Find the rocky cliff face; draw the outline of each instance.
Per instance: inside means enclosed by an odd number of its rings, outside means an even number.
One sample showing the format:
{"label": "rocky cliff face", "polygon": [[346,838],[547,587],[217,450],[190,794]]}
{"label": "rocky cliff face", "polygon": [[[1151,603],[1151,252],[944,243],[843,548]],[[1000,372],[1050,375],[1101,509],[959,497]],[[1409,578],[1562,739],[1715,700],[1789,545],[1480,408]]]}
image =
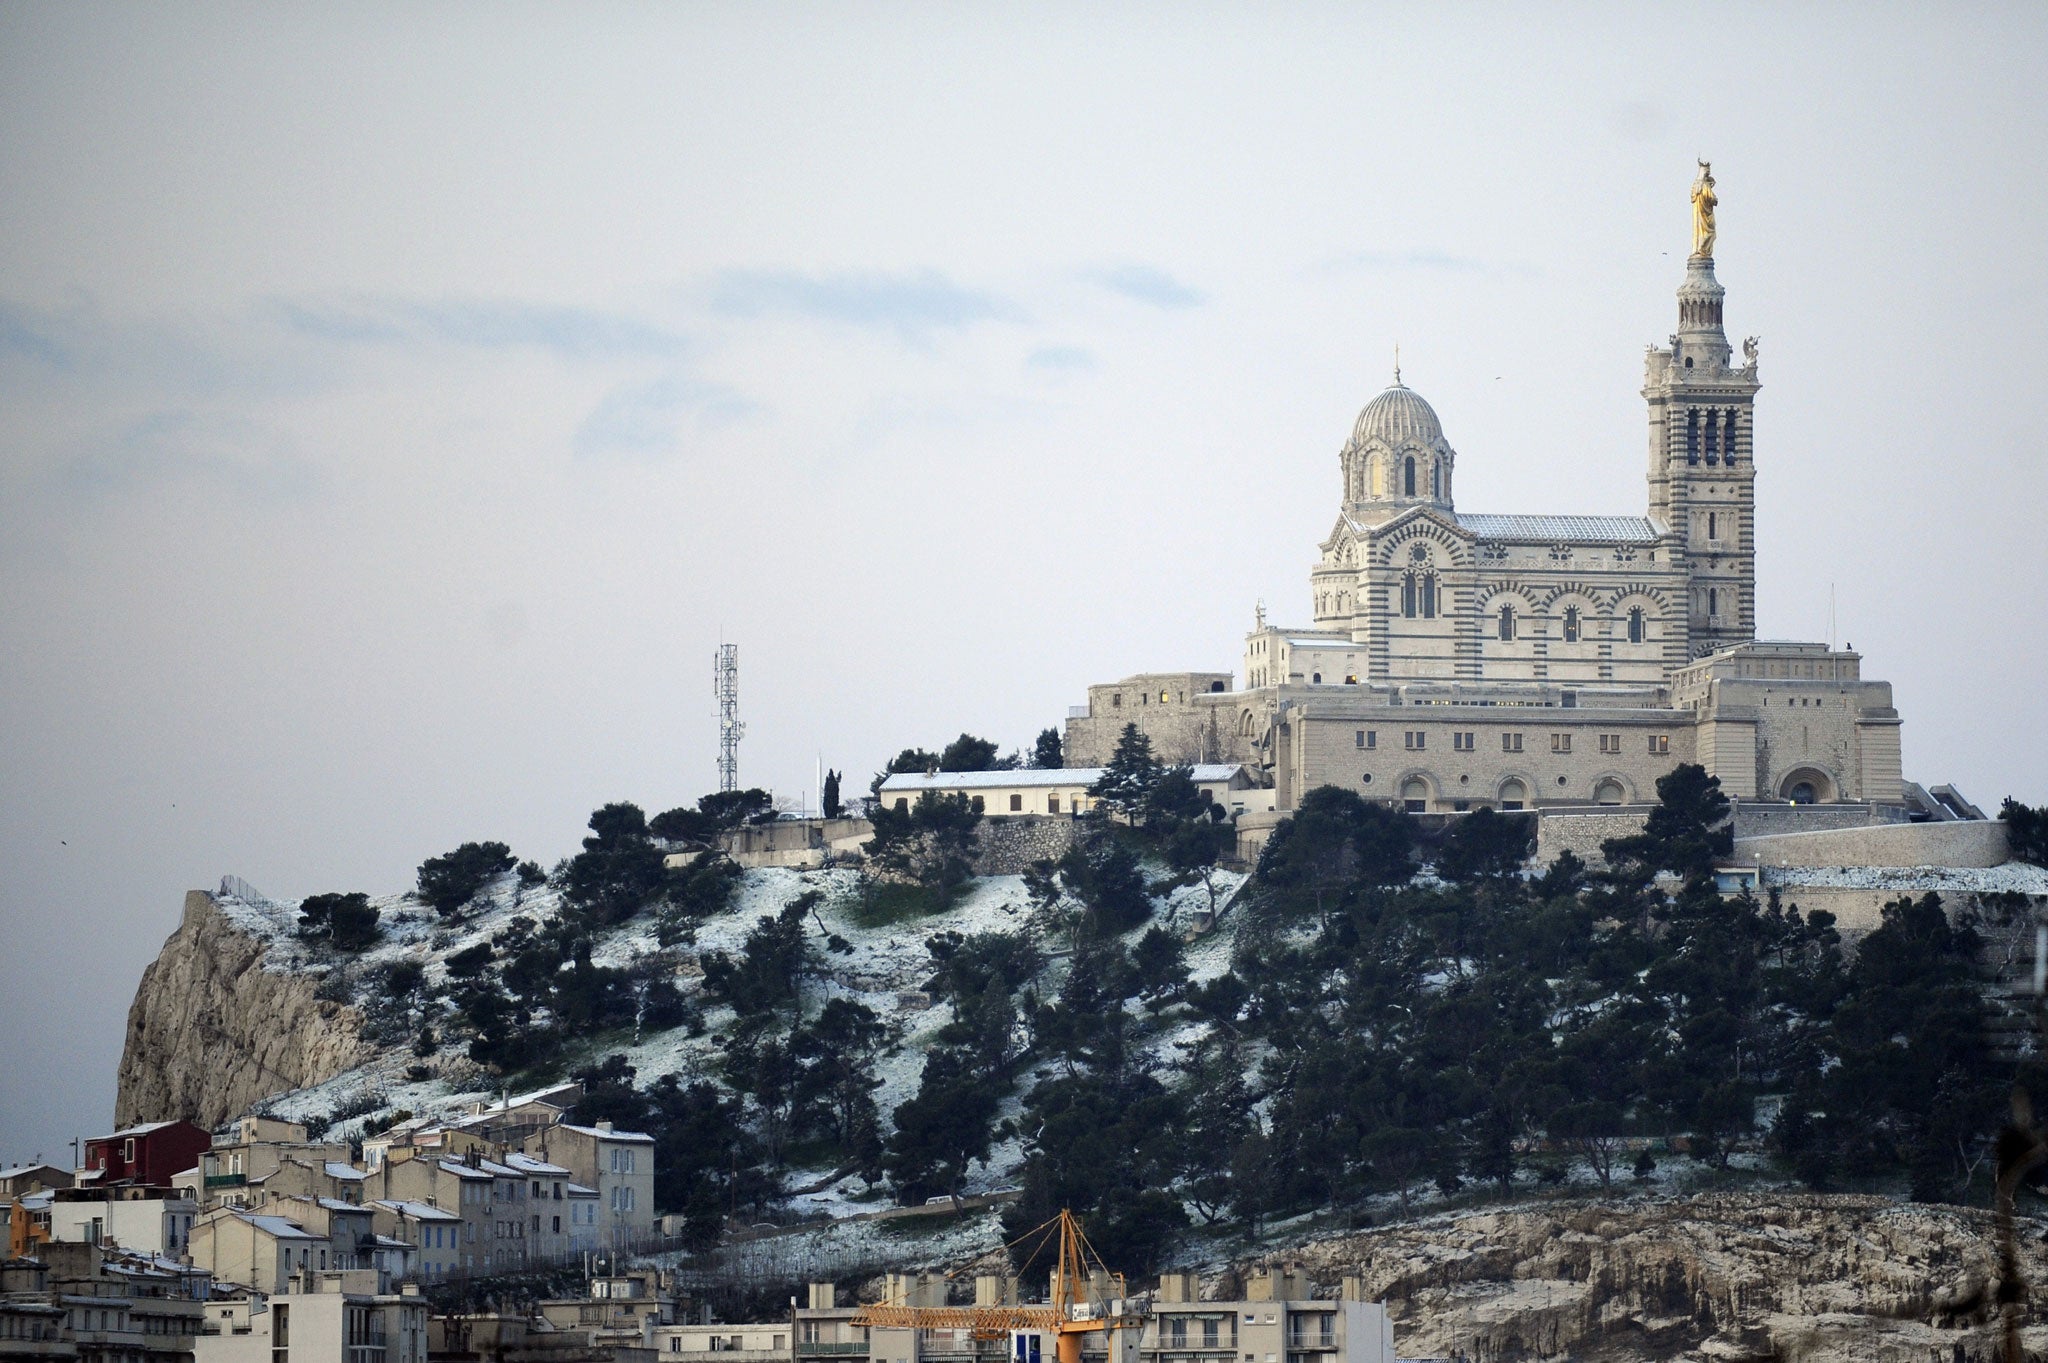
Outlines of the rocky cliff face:
{"label": "rocky cliff face", "polygon": [[118,1082],[116,1117],[118,1124],[183,1118],[210,1127],[236,1116],[264,1097],[317,1083],[365,1061],[374,1051],[361,1037],[361,1015],[354,1009],[315,997],[316,979],[262,968],[269,944],[235,926],[205,891],[186,894],[181,924],[143,975],[130,1011]]}
{"label": "rocky cliff face", "polygon": [[[1602,1363],[1658,1359],[1783,1360],[1789,1363],[1945,1363],[1999,1358],[1996,1244],[1990,1212],[1900,1203],[1875,1197],[1769,1193],[1632,1201],[1574,1201],[1435,1217],[1307,1246],[1298,1256],[1319,1281],[1362,1273],[1368,1296],[1387,1301],[1402,1356],[1470,1359],[1473,1363],[1546,1358]],[[2033,1301],[2048,1293],[2048,1225],[2021,1217],[2018,1255]],[[2038,1309],[2026,1309],[2024,1342],[2030,1359],[2048,1352],[2048,1330]]]}

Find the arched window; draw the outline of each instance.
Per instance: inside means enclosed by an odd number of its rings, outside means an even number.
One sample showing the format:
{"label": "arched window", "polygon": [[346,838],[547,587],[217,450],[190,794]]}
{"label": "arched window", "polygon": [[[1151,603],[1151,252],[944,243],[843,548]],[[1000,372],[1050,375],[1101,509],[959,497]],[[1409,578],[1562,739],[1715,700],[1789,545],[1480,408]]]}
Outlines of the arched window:
{"label": "arched window", "polygon": [[1404,459],[1404,495],[1412,497],[1416,494],[1416,469],[1414,457],[1410,456]]}
{"label": "arched window", "polygon": [[1717,589],[1710,588],[1708,592],[1708,616],[1710,620],[1718,615],[1718,594]]}
{"label": "arched window", "polygon": [[1385,471],[1383,463],[1379,458],[1373,458],[1371,466],[1371,494],[1375,499],[1384,496],[1385,488]]}
{"label": "arched window", "polygon": [[1600,781],[1596,786],[1594,792],[1595,803],[1602,805],[1618,805],[1623,803],[1626,797],[1626,792],[1619,781],[1610,778]]}
{"label": "arched window", "polygon": [[1570,606],[1565,609],[1563,619],[1563,638],[1565,642],[1579,642],[1581,635],[1581,624],[1579,607]]}
{"label": "arched window", "polygon": [[1639,607],[1630,608],[1627,619],[1627,638],[1630,643],[1643,643],[1645,635],[1644,611]]}
{"label": "arched window", "polygon": [[1423,618],[1435,618],[1437,611],[1436,579],[1433,574],[1424,574],[1421,579],[1421,614]]}
{"label": "arched window", "polygon": [[1502,605],[1499,610],[1498,625],[1498,636],[1501,641],[1510,642],[1515,639],[1515,613],[1512,605]]}
{"label": "arched window", "polygon": [[1409,618],[1416,617],[1418,604],[1416,575],[1411,572],[1403,575],[1402,596],[1402,616]]}
{"label": "arched window", "polygon": [[1725,434],[1723,450],[1725,463],[1732,466],[1736,461],[1737,412],[1731,410],[1725,416]]}
{"label": "arched window", "polygon": [[1432,459],[1430,477],[1431,493],[1432,499],[1440,499],[1442,495],[1441,488],[1441,463]]}
{"label": "arched window", "polygon": [[1708,520],[1707,539],[1712,540],[1718,538],[1718,518],[1717,513],[1709,512]]}
{"label": "arched window", "polygon": [[1705,428],[1705,461],[1709,466],[1718,463],[1718,417],[1710,412],[1707,418]]}
{"label": "arched window", "polygon": [[1689,412],[1686,439],[1687,464],[1696,466],[1699,461],[1699,413],[1695,410]]}

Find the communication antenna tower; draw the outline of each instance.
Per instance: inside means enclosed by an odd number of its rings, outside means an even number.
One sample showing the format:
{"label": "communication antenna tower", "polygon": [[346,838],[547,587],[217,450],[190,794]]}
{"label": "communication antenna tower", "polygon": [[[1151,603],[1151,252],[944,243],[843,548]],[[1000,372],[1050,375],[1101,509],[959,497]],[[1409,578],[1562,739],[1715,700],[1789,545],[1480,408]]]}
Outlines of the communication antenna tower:
{"label": "communication antenna tower", "polygon": [[714,659],[714,693],[719,703],[719,791],[728,792],[738,790],[738,746],[746,728],[738,718],[738,671],[737,644],[720,644]]}

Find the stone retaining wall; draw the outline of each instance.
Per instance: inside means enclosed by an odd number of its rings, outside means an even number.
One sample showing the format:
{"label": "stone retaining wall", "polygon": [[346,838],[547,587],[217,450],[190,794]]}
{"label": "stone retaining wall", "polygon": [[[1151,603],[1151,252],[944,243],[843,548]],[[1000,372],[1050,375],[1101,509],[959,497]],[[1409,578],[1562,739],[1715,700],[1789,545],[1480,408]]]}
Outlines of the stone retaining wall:
{"label": "stone retaining wall", "polygon": [[1064,816],[1013,816],[984,817],[976,829],[978,849],[975,859],[975,872],[980,875],[1020,875],[1038,860],[1057,861],[1075,843],[1080,822]]}
{"label": "stone retaining wall", "polygon": [[1542,810],[1538,823],[1535,865],[1548,868],[1563,851],[1570,850],[1590,867],[1604,867],[1606,863],[1600,849],[1604,841],[1641,832],[1649,811],[1649,806],[1634,806],[1596,813],[1554,813]]}

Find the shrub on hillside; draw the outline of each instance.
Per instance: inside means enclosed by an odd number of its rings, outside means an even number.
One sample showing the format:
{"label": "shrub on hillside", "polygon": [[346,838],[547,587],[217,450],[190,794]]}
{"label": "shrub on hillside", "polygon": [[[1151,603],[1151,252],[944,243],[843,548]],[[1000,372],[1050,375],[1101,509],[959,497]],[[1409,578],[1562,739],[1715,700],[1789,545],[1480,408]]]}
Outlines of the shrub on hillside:
{"label": "shrub on hillside", "polygon": [[381,938],[380,911],[370,904],[366,893],[329,893],[310,896],[300,904],[299,935],[309,940],[323,941],[340,951],[358,954]]}
{"label": "shrub on hillside", "polygon": [[514,867],[515,859],[506,843],[488,842],[465,842],[452,851],[426,860],[417,869],[418,896],[444,917],[455,914],[472,900],[482,888],[498,875]]}

